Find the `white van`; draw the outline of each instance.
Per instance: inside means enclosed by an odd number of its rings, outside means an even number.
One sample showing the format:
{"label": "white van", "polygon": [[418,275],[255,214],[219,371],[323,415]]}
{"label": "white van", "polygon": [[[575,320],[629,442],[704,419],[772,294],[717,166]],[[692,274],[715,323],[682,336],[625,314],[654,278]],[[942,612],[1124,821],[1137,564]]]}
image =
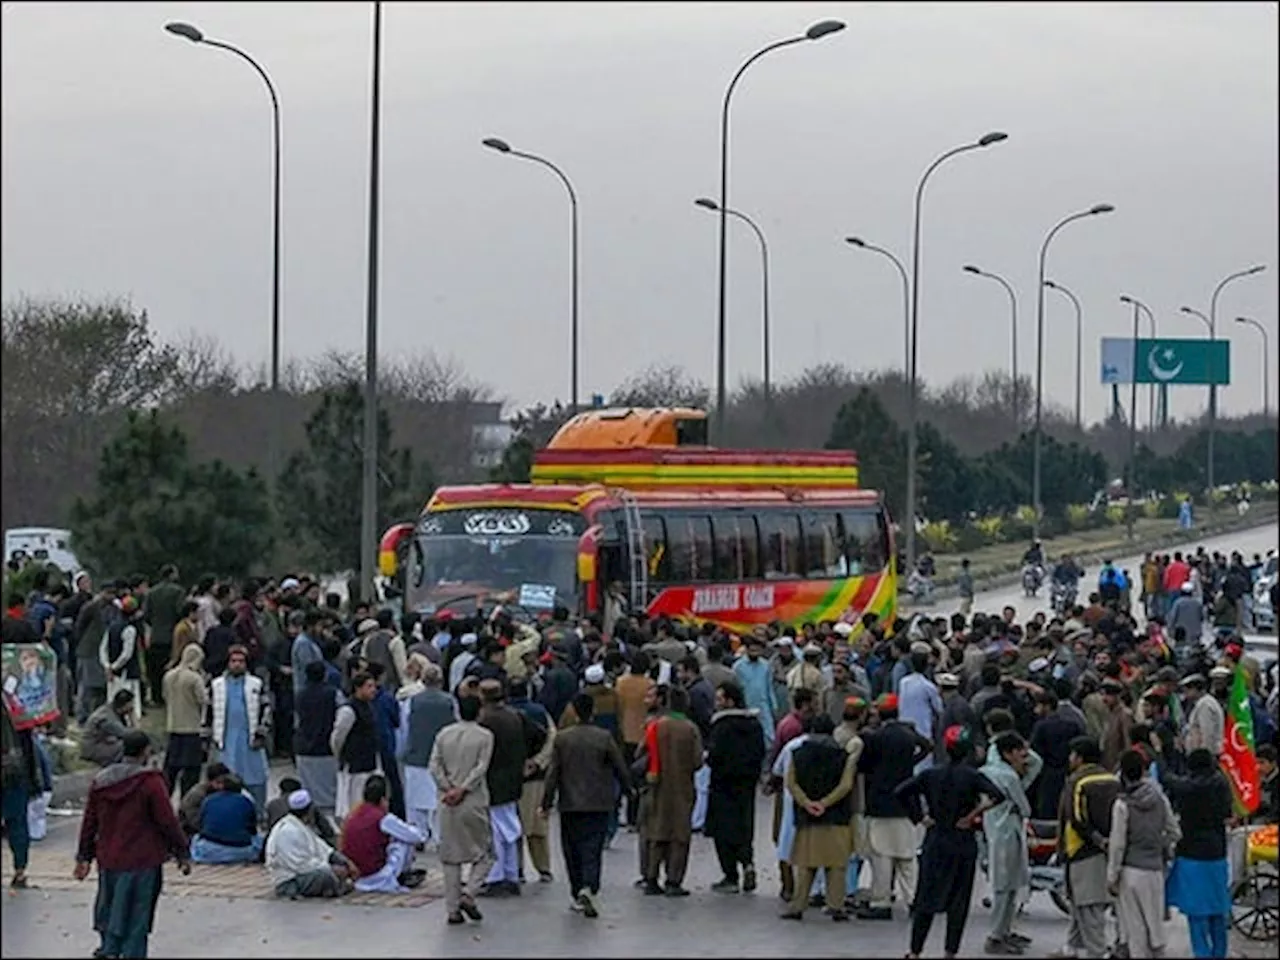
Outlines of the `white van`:
{"label": "white van", "polygon": [[28,558],[45,563],[53,563],[69,577],[81,568],[79,562],[70,548],[71,534],[69,530],[53,528],[26,527],[6,530],[4,536],[4,550],[6,562],[16,559],[21,561]]}

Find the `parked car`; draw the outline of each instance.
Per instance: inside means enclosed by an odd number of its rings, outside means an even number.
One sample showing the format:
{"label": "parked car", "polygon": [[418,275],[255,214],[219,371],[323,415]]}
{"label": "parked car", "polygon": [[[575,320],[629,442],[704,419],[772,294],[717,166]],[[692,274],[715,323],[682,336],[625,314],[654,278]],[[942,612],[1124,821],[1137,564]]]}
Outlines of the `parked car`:
{"label": "parked car", "polygon": [[1271,599],[1271,590],[1277,579],[1278,557],[1274,554],[1268,557],[1255,583],[1252,604],[1253,626],[1254,630],[1276,632],[1275,612]]}

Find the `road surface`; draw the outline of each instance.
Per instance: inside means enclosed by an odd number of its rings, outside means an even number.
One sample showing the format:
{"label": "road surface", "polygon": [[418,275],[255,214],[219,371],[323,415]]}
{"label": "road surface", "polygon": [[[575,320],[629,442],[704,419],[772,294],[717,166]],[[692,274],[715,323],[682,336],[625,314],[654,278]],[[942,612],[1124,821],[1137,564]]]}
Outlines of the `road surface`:
{"label": "road surface", "polygon": [[[602,917],[594,921],[570,912],[554,818],[551,837],[555,878],[551,884],[529,883],[518,898],[482,902],[483,924],[447,928],[441,899],[413,907],[354,906],[331,902],[312,903],[226,897],[164,896],[150,946],[151,956],[173,957],[327,956],[438,957],[644,956],[659,953],[697,953],[711,957],[901,957],[907,946],[907,918],[900,905],[891,921],[836,924],[812,909],[801,924],[779,921],[778,873],[769,840],[770,802],[762,797],[757,808],[756,847],[761,887],[754,895],[720,896],[707,889],[719,876],[711,841],[695,836],[687,885],[693,896],[682,900],[643,897],[632,885],[638,872],[634,834],[622,832],[605,856]],[[7,957],[89,956],[98,941],[90,926],[94,880],[72,888],[5,893],[0,928],[0,953]],[[1068,923],[1043,893],[1029,903],[1021,929],[1035,941],[1027,957],[1045,956],[1064,942]],[[49,837],[35,847],[44,862],[63,857],[69,874],[79,818],[53,820]],[[1272,527],[1205,541],[1206,548],[1263,551],[1276,544],[1277,528]],[[980,956],[991,913],[981,906],[981,880],[960,954]],[[1038,607],[1015,587],[979,595],[976,609],[990,611],[1012,602],[1023,618]],[[1185,922],[1174,916],[1170,957],[1190,957]],[[1270,956],[1260,945],[1233,942],[1232,956]],[[943,925],[939,917],[926,948],[926,955],[941,955]],[[12,865],[6,848],[3,871],[6,885]],[[1120,558],[1122,564],[1136,570],[1137,558]],[[936,605],[950,613],[954,600]]]}

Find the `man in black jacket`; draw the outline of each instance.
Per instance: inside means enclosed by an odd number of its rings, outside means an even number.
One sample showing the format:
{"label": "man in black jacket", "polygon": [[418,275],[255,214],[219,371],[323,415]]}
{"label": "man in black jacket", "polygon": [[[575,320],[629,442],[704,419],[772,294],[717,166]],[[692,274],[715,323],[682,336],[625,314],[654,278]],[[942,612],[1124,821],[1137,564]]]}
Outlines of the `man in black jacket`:
{"label": "man in black jacket", "polygon": [[739,867],[742,871],[742,891],[753,892],[757,885],[753,848],[756,789],[766,753],[764,737],[757,710],[747,710],[743,689],[735,681],[719,684],[714,693],[717,711],[712,717],[707,738],[706,766],[710,772],[705,834],[713,839],[723,878],[711,886],[715,892],[734,893],[739,892]]}
{"label": "man in black jacket", "polygon": [[501,682],[493,678],[480,681],[479,687],[483,706],[478,723],[493,734],[494,744],[486,778],[490,799],[489,813],[494,842],[494,863],[480,894],[486,896],[519,895],[520,839],[522,835],[518,807],[522,791],[527,750],[524,716],[505,704],[505,692]]}
{"label": "man in black jacket", "polygon": [[615,738],[609,731],[592,723],[595,700],[588,694],[579,694],[572,704],[581,722],[558,734],[554,740],[540,808],[541,817],[546,817],[559,798],[562,849],[569,883],[572,909],[592,919],[599,915],[599,895],[603,852],[611,814],[615,806],[616,788],[627,791],[629,780],[627,768]]}
{"label": "man in black jacket", "polygon": [[864,746],[858,768],[865,776],[867,840],[871,855],[872,887],[869,906],[859,909],[858,917],[865,919],[891,919],[890,897],[892,882],[896,876],[904,904],[910,904],[914,896],[916,877],[916,856],[921,838],[902,802],[896,796],[896,789],[912,776],[915,764],[933,751],[933,743],[917,733],[914,727],[898,719],[898,701],[896,695],[884,694],[876,702],[881,726],[863,733]]}

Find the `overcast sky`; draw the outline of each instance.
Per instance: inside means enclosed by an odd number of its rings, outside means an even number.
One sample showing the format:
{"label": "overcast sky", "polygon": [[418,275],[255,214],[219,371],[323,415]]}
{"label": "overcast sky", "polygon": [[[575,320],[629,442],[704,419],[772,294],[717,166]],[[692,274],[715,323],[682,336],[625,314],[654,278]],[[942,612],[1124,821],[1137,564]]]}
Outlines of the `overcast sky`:
{"label": "overcast sky", "polygon": [[[752,51],[828,17],[847,21],[847,31],[770,54],[747,72],[732,101],[730,204],[756,218],[770,241],[776,379],[825,360],[862,368],[902,365],[901,287],[889,261],[841,242],[856,233],[909,259],[913,190],[923,170],[942,151],[998,129],[1009,141],[952,159],[930,179],[923,210],[920,375],[935,382],[1009,363],[1008,298],[997,284],[961,273],[964,262],[1007,276],[1018,292],[1020,367],[1034,370],[1036,256],[1045,232],[1062,216],[1104,201],[1118,212],[1069,225],[1051,246],[1048,276],[1073,289],[1084,304],[1086,415],[1101,415],[1108,395],[1099,385],[1098,338],[1129,331],[1122,292],[1148,302],[1164,335],[1202,336],[1205,328],[1178,306],[1208,310],[1212,287],[1230,271],[1265,262],[1267,273],[1232,284],[1219,300],[1219,328],[1232,342],[1232,384],[1221,400],[1229,413],[1261,406],[1260,336],[1230,321],[1241,313],[1260,320],[1277,346],[1277,5],[1273,3],[900,4],[810,3],[384,3],[381,352],[437,350],[519,402],[568,395],[569,217],[566,192],[548,169],[481,148],[488,135],[556,161],[574,182],[581,202],[582,399],[652,362],[676,362],[714,383],[717,219],[691,201],[718,192],[720,105],[728,79]],[[371,3],[3,3],[3,295],[125,295],[147,310],[161,335],[216,334],[245,363],[264,364],[269,352],[270,236],[270,108],[261,80],[237,57],[165,34],[164,22],[183,19],[254,54],[273,76],[283,104],[284,356],[364,346]],[[730,383],[761,369],[760,265],[757,241],[743,224],[729,224]],[[1074,394],[1074,317],[1069,301],[1048,293],[1045,390],[1066,406]],[[1204,390],[1174,389],[1174,415],[1201,409]]]}

